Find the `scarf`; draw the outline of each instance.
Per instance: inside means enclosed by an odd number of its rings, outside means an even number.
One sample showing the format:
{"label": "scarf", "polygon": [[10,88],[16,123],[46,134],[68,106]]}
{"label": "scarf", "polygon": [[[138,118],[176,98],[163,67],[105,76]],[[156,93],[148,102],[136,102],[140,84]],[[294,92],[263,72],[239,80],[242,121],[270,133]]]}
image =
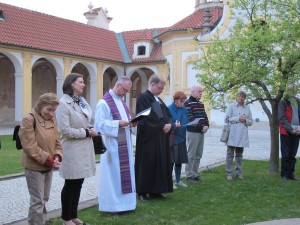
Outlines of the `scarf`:
{"label": "scarf", "polygon": [[71,95],[71,97],[76,104],[78,104],[82,111],[87,117],[90,123],[91,117],[91,115],[87,107],[87,103],[85,99],[81,96],[77,96]]}
{"label": "scarf", "polygon": [[[120,128],[119,130],[118,141],[118,150],[120,166],[121,186],[123,195],[124,194],[128,193],[132,193],[132,188],[130,171],[129,158],[127,143],[126,136],[126,132],[124,128]],[[111,111],[113,118],[113,120],[121,120],[121,117],[118,109],[113,99],[113,98],[109,92],[106,92],[103,98],[107,103]],[[121,100],[124,108],[126,112],[128,118],[130,119],[130,115],[128,107],[123,100]]]}

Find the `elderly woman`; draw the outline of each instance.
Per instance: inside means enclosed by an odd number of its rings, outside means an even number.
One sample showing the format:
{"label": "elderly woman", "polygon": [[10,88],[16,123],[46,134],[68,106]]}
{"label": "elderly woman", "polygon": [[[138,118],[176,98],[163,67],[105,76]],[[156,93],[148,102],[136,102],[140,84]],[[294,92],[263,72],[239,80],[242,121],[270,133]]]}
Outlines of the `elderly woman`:
{"label": "elderly woman", "polygon": [[52,180],[53,169],[58,169],[60,166],[61,157],[62,153],[62,149],[55,119],[55,112],[59,102],[56,95],[52,93],[47,93],[40,96],[30,114],[26,115],[22,121],[19,133],[20,140],[23,147],[22,165],[25,167],[25,175],[30,198],[30,203],[28,215],[28,225],[40,225],[45,224],[45,219],[44,215],[47,211],[45,205],[49,198]]}
{"label": "elderly woman", "polygon": [[92,137],[99,135],[98,134],[95,129],[91,127],[91,123],[92,111],[89,105],[81,95],[83,92],[85,86],[82,74],[72,73],[65,78],[63,86],[63,92],[64,94],[60,100],[60,104],[57,110],[57,119],[62,138],[63,154],[63,159],[60,171],[61,177],[65,179],[64,186],[61,193],[62,212],[61,217],[63,220],[65,225],[84,224],[77,216],[78,205],[82,186],[84,179],[95,175],[95,155]]}
{"label": "elderly woman", "polygon": [[[172,143],[170,147],[171,153],[172,167],[171,165],[172,171],[174,166],[175,175],[175,182],[172,189],[176,189],[178,185],[178,187],[186,187],[188,186],[181,181],[180,180],[182,164],[187,163],[188,161],[186,142],[186,126],[181,126],[188,123],[188,115],[187,108],[183,107],[184,103],[187,98],[185,94],[181,91],[176,91],[173,97],[173,103],[168,107],[172,117],[172,126],[171,135],[175,135],[175,139],[173,143]],[[174,165],[175,163],[175,168]]]}
{"label": "elderly woman", "polygon": [[227,143],[226,170],[227,180],[232,180],[233,163],[234,153],[235,155],[236,164],[235,173],[236,177],[243,180],[242,171],[242,167],[243,151],[245,147],[249,147],[248,127],[252,125],[253,121],[249,105],[245,105],[246,94],[247,93],[243,91],[239,91],[237,97],[236,101],[229,105],[227,109],[225,122],[230,124],[230,132],[229,137]]}

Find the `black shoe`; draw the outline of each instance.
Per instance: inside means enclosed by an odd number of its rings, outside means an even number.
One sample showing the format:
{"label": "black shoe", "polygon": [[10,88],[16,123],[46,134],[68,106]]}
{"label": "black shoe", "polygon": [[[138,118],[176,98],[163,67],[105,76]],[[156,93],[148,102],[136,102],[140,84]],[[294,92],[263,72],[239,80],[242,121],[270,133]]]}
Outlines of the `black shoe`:
{"label": "black shoe", "polygon": [[110,212],[110,215],[113,216],[120,216],[126,214],[128,214],[132,212],[132,210],[128,210],[130,211],[124,211],[114,212]]}
{"label": "black shoe", "polygon": [[294,180],[295,181],[300,180],[297,178],[293,175],[292,175],[288,177],[290,180]]}
{"label": "black shoe", "polygon": [[138,196],[138,200],[143,201],[147,201],[150,199],[146,196],[148,195],[143,194],[139,194]]}
{"label": "black shoe", "polygon": [[154,198],[158,199],[165,198],[165,196],[161,194],[153,193],[152,193],[148,195],[152,198]]}
{"label": "black shoe", "polygon": [[190,177],[187,177],[186,180],[187,182],[192,183],[197,183],[197,182],[194,178]]}
{"label": "black shoe", "polygon": [[192,179],[197,182],[201,182],[203,180],[199,177],[196,177]]}
{"label": "black shoe", "polygon": [[282,176],[282,180],[285,181],[286,181],[290,180],[288,176]]}

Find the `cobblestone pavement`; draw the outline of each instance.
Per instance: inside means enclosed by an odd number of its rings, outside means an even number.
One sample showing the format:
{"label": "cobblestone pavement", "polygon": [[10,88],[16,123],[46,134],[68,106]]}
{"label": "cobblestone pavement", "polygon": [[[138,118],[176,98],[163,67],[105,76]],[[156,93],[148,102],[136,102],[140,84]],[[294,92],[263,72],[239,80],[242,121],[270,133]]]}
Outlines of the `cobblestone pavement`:
{"label": "cobblestone pavement", "polygon": [[[0,181],[0,224],[27,224],[23,221],[26,220],[29,203],[29,197],[26,182],[24,176],[22,176],[17,178]],[[203,157],[200,164],[200,169],[205,169],[217,164],[223,164],[225,161],[226,151],[226,147],[219,139],[221,132],[221,128],[211,128],[206,135]],[[245,149],[244,156],[245,159],[261,160],[266,160],[269,158],[270,150],[270,139],[269,130],[249,130],[250,148]],[[97,172],[96,176],[85,180],[81,194],[80,203],[83,204],[88,201],[92,201],[97,204],[98,183],[99,171],[99,167],[97,164]],[[59,176],[58,172],[54,172],[53,180],[50,198],[49,202],[47,204],[47,208],[48,212],[59,212],[60,208],[60,194],[64,180]],[[298,156],[300,156],[300,151],[298,151]]]}

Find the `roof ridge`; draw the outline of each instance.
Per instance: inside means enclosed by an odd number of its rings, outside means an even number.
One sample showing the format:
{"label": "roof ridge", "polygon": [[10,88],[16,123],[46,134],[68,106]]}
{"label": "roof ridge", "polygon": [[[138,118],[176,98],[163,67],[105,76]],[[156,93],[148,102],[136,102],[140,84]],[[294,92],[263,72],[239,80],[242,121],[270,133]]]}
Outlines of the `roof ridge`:
{"label": "roof ridge", "polygon": [[116,34],[118,43],[120,48],[123,59],[123,62],[126,63],[131,63],[130,57],[128,51],[125,41],[124,37],[122,33],[118,33]]}

